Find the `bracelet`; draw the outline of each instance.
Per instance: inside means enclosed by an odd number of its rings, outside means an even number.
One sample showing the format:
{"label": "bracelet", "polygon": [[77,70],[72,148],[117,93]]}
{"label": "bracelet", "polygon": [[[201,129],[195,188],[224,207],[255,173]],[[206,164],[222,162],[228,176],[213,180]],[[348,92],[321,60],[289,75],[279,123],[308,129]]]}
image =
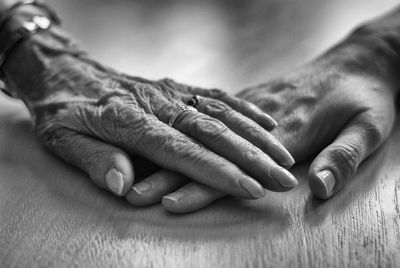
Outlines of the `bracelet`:
{"label": "bracelet", "polygon": [[0,32],[2,29],[6,24],[8,20],[12,18],[15,14],[18,8],[29,5],[39,7],[47,11],[52,21],[59,25],[61,24],[61,20],[55,11],[51,9],[48,5],[42,2],[35,0],[22,0],[24,1],[19,1],[14,4],[7,10],[5,14],[0,14]]}
{"label": "bracelet", "polygon": [[[17,9],[22,6],[28,5],[32,5],[40,7],[44,9],[48,12],[50,18],[40,15],[32,15],[33,17],[27,21],[23,21],[19,22],[20,26],[15,30],[6,33],[1,39],[6,41],[2,44],[0,44],[0,79],[4,79],[4,74],[2,70],[4,64],[7,58],[18,44],[29,38],[31,35],[43,30],[47,30],[52,26],[52,21],[57,24],[60,24],[61,22],[59,18],[54,11],[49,8],[46,4],[33,0],[26,0],[24,1],[20,1],[16,3],[9,9],[8,9],[4,15],[0,15],[0,34],[3,27],[10,21],[15,14]],[[3,81],[3,87],[0,86],[0,90],[10,96],[10,93],[7,91]]]}
{"label": "bracelet", "polygon": [[21,42],[25,40],[32,34],[34,34],[41,30],[46,30],[50,28],[51,24],[50,20],[48,18],[41,16],[34,16],[31,21],[25,21],[22,23],[22,27],[13,32],[13,34],[9,37],[7,41],[4,45],[0,46],[0,72],[8,56],[15,47]]}

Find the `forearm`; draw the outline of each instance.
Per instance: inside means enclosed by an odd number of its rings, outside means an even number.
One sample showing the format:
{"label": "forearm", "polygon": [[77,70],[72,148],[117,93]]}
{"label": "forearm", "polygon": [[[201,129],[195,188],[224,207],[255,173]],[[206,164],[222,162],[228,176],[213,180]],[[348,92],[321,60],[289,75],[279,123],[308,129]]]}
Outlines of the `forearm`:
{"label": "forearm", "polygon": [[379,38],[387,43],[393,50],[395,52],[400,56],[400,6],[399,6],[387,14],[365,23],[354,31],[352,35],[354,36],[367,37],[374,37]]}
{"label": "forearm", "polygon": [[11,53],[6,62],[3,69],[5,74],[5,81],[10,91],[15,93],[26,103],[40,101],[53,94],[57,91],[57,85],[66,90],[69,83],[60,78],[65,76],[73,78],[73,74],[68,72],[78,68],[79,63],[75,54],[76,48],[71,44],[71,40],[56,26],[53,26],[51,30],[42,32],[34,35],[27,40],[23,42]]}
{"label": "forearm", "polygon": [[400,87],[400,77],[399,73],[400,67],[400,8],[392,12],[376,19],[365,23],[352,32],[348,37],[315,60],[313,63],[318,69],[324,70],[331,69],[333,73],[351,74],[359,77],[364,76],[373,77],[380,81],[396,94]]}

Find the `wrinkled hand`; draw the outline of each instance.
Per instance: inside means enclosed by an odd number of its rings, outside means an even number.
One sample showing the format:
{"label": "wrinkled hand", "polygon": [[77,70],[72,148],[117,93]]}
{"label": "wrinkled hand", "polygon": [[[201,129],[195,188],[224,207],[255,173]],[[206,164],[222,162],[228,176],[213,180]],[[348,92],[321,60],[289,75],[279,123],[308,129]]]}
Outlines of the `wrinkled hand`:
{"label": "wrinkled hand", "polygon": [[[34,107],[37,133],[47,147],[63,158],[85,170],[98,185],[122,196],[128,192],[134,180],[133,169],[126,153],[143,157],[166,169],[178,172],[189,178],[229,194],[245,198],[258,198],[264,196],[263,186],[275,191],[284,191],[296,186],[296,179],[272,159],[285,166],[292,166],[293,159],[283,146],[268,132],[261,125],[268,129],[273,128],[275,123],[271,118],[252,105],[217,90],[206,91],[177,84],[170,80],[152,81],[124,76],[115,76],[106,79],[107,73],[86,65],[86,72],[91,75],[81,76],[79,68],[72,74],[69,66],[62,66],[67,69],[58,72],[74,78],[70,90],[61,90],[42,101]],[[186,111],[179,116],[172,128],[166,124],[180,106],[184,105],[193,94],[202,95],[197,111]],[[58,88],[65,87],[65,79],[51,77],[57,82],[54,87]],[[77,89],[83,85],[86,87],[73,96],[68,94],[73,88]]]}
{"label": "wrinkled hand", "polygon": [[[156,177],[169,181],[168,192],[171,192],[174,179],[190,179],[232,195],[245,198],[259,198],[265,195],[264,187],[276,191],[287,191],[296,185],[297,181],[283,166],[290,167],[295,162],[290,154],[268,131],[276,126],[276,122],[254,105],[227,94],[219,90],[208,90],[182,85],[168,79],[153,81],[121,74],[102,66],[83,55],[72,55],[59,50],[49,49],[48,43],[61,38],[54,33],[46,37],[46,32],[31,44],[26,44],[26,50],[22,49],[8,65],[7,81],[10,88],[19,93],[27,104],[34,118],[36,132],[44,145],[60,157],[86,171],[95,183],[119,196],[125,196],[130,190],[135,179],[135,158],[145,158],[163,169],[153,174],[150,179]],[[185,111],[177,119],[172,127],[167,124],[179,107],[185,105],[193,95],[202,96],[196,111]],[[35,63],[34,67],[15,64],[22,61]]]}
{"label": "wrinkled hand", "polygon": [[[366,42],[371,47],[367,48],[351,43],[340,46],[313,62],[283,77],[259,86],[247,89],[239,93],[239,97],[253,103],[278,120],[279,126],[272,132],[285,146],[298,162],[317,155],[309,168],[309,184],[313,193],[319,198],[326,199],[330,197],[340,190],[348,179],[353,176],[361,162],[372,153],[388,138],[395,120],[395,97],[399,84],[396,79],[397,75],[392,73],[393,67],[392,62],[384,61],[384,56],[397,58],[386,46],[382,46],[379,40],[366,38],[362,43]],[[202,186],[193,182],[185,186],[184,191],[171,194],[175,202],[168,200],[170,210],[179,213],[192,211],[203,207],[224,196],[221,192]]]}

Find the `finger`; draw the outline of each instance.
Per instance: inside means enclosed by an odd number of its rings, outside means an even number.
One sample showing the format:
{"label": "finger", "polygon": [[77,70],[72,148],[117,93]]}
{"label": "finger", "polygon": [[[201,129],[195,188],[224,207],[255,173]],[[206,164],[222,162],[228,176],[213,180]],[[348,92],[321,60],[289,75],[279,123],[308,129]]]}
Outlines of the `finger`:
{"label": "finger", "polygon": [[163,196],[170,193],[175,191],[184,185],[188,182],[188,178],[178,173],[170,171],[164,169],[157,172],[149,176],[143,180],[133,185],[132,189],[128,193],[125,197],[131,204],[138,206],[146,206],[155,204],[160,203]]}
{"label": "finger", "polygon": [[134,172],[133,167],[129,158],[123,151],[116,147],[68,129],[61,129],[56,135],[50,138],[51,142],[47,144],[56,154],[68,162],[84,170],[96,184],[102,188],[106,189],[118,196],[122,196],[126,194],[132,186],[134,179]]}
{"label": "finger", "polygon": [[261,110],[260,108],[253,104],[242,99],[232,96],[221,90],[217,89],[209,90],[198,88],[190,89],[192,93],[211,98],[219,100],[229,105],[230,107],[246,116],[254,121],[267,130],[271,130],[275,128],[278,124],[272,117]]}
{"label": "finger", "polygon": [[338,136],[335,141],[322,151],[316,158],[310,166],[309,175],[310,179],[309,184],[313,194],[322,199],[328,199],[341,189],[346,181],[355,173],[360,163],[375,150],[389,133],[384,125],[378,122],[372,121],[368,115],[361,115],[351,121],[348,125]]}
{"label": "finger", "polygon": [[[175,121],[173,127],[199,141],[209,149],[240,167],[268,189],[275,191],[287,191],[296,186],[298,182],[292,174],[280,166],[261,150],[243,138],[233,132],[225,125],[221,121],[196,111],[184,111]],[[165,109],[158,114],[161,120],[165,121],[174,113],[169,110]],[[170,107],[171,111],[176,110],[172,107]]]}
{"label": "finger", "polygon": [[184,85],[176,82],[170,79],[162,79],[157,82],[164,87],[168,87],[173,90],[182,92],[185,95],[188,91],[192,94],[215,99],[220,100],[224,102],[234,109],[250,118],[259,124],[264,128],[268,130],[274,129],[278,124],[272,117],[265,113],[259,108],[255,105],[251,103],[234,96],[232,96],[221,90],[217,89],[212,89],[212,90]]}
{"label": "finger", "polygon": [[[139,155],[156,164],[166,169],[178,172],[192,179],[217,189],[231,195],[246,198],[259,198],[264,196],[265,192],[263,188],[259,183],[244,172],[236,165],[215,153],[209,150],[193,139],[162,122],[154,115],[146,114],[143,110],[132,105],[119,105],[113,102],[112,105],[107,105],[101,109],[101,117],[102,123],[86,129],[90,135],[94,135],[100,133],[103,139],[115,144],[133,154]],[[93,112],[89,110],[85,116],[85,121],[78,126],[88,125],[99,120],[97,111]],[[92,127],[96,132],[91,132]]]}
{"label": "finger", "polygon": [[252,120],[231,108],[226,104],[218,100],[207,98],[201,98],[197,106],[196,107],[199,111],[219,120],[224,123],[227,127],[240,136],[249,141],[269,155],[282,166],[289,168],[296,162],[287,150],[276,138],[263,128]]}
{"label": "finger", "polygon": [[204,185],[194,182],[190,182],[192,183],[187,184],[178,190],[163,197],[162,202],[163,207],[168,211],[174,213],[187,213],[196,211],[209,205],[219,199],[225,196],[225,194],[219,191]]}

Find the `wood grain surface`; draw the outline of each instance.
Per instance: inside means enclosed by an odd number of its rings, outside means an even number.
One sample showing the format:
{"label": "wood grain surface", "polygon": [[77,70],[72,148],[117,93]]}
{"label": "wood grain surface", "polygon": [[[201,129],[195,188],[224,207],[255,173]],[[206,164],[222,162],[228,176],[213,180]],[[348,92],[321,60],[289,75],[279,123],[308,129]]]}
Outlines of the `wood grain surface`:
{"label": "wood grain surface", "polygon": [[[307,162],[296,166],[293,171],[300,181],[300,186],[287,193],[268,193],[264,199],[252,202],[227,197],[204,210],[191,214],[178,216],[167,213],[158,205],[142,209],[132,207],[123,200],[95,187],[85,174],[54,157],[38,144],[32,130],[28,112],[20,102],[0,96],[0,267],[400,267],[400,122],[385,145],[364,163],[356,175],[335,197],[325,202],[313,198],[307,185]],[[222,88],[234,92],[245,86],[255,84],[286,71],[312,58],[341,38],[354,26],[393,7],[396,1],[217,1],[70,1],[54,0],[50,2],[59,9],[67,28],[82,41],[83,45],[96,58],[126,72],[150,78],[169,77],[188,83]]]}

